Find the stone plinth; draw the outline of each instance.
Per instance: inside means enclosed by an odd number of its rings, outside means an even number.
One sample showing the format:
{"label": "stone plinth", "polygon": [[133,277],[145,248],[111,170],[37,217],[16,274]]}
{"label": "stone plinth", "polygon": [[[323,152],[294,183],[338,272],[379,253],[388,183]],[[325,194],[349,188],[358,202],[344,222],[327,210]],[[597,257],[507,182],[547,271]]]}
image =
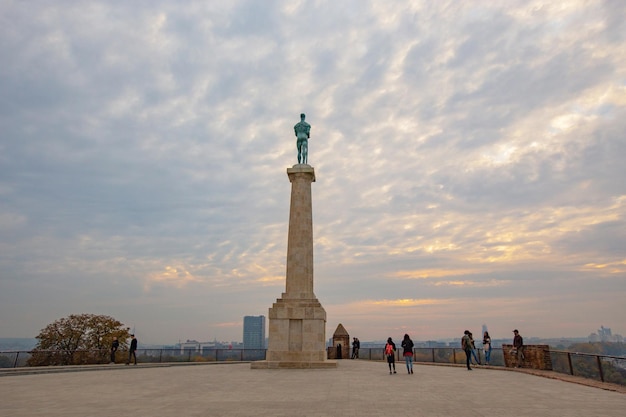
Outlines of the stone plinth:
{"label": "stone plinth", "polygon": [[325,368],[336,367],[336,362],[328,361],[325,346],[326,313],[313,291],[313,249],[311,183],[315,181],[314,168],[305,164],[299,164],[286,170],[292,186],[289,224],[286,275],[286,290],[269,310],[269,344],[265,361],[252,362],[252,369],[273,368]]}
{"label": "stone plinth", "polygon": [[[527,368],[545,370],[552,370],[552,364],[549,345],[524,345],[523,350],[523,354],[524,358],[520,367]],[[516,354],[511,351],[514,349],[513,345],[507,344],[503,344],[502,347],[505,367],[514,367],[518,365],[517,363]]]}

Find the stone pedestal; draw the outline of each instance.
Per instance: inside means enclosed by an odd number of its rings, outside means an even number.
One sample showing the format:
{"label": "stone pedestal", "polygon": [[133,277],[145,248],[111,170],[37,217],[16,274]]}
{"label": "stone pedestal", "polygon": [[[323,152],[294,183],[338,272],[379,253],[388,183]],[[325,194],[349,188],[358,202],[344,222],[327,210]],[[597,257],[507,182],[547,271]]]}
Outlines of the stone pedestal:
{"label": "stone pedestal", "polygon": [[286,274],[286,290],[269,310],[269,342],[266,360],[251,363],[252,369],[273,368],[325,368],[336,367],[336,362],[326,360],[325,337],[326,313],[313,291],[313,247],[311,183],[315,181],[314,169],[306,164],[298,164],[286,170],[292,186],[289,225]]}

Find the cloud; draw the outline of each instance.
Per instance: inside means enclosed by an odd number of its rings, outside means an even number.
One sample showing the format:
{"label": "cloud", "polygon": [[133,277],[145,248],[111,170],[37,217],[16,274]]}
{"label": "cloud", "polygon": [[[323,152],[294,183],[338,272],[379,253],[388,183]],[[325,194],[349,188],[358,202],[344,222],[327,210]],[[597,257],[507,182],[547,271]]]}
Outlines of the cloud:
{"label": "cloud", "polygon": [[427,300],[405,299],[398,299],[394,300],[378,300],[370,302],[361,303],[367,305],[361,307],[365,307],[368,305],[375,306],[406,307],[410,307],[424,305],[429,305],[440,304],[446,302],[443,300]]}

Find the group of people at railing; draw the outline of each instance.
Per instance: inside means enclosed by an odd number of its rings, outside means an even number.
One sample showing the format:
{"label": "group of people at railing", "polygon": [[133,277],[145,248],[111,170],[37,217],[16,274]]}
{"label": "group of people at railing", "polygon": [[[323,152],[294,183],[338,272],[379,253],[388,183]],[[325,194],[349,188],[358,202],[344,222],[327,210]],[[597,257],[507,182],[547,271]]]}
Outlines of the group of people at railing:
{"label": "group of people at railing", "polygon": [[[469,330],[465,330],[463,337],[461,339],[461,347],[466,356],[466,365],[468,370],[472,370],[471,365],[483,365],[477,350],[473,336]],[[516,360],[515,367],[522,367],[524,362],[524,348],[523,339],[516,328],[514,331],[513,348],[509,353],[514,355]],[[412,367],[414,352],[414,344],[408,334],[405,334],[402,343],[403,352],[402,354],[406,364],[408,373],[412,373]],[[391,337],[389,337],[383,349],[383,354],[387,361],[389,368],[391,374],[396,373],[395,366],[396,346]],[[491,337],[488,331],[483,332],[482,347],[484,358],[484,365],[490,365],[493,346]],[[353,353],[352,351],[351,359],[359,358],[360,343],[355,336],[352,343]]]}

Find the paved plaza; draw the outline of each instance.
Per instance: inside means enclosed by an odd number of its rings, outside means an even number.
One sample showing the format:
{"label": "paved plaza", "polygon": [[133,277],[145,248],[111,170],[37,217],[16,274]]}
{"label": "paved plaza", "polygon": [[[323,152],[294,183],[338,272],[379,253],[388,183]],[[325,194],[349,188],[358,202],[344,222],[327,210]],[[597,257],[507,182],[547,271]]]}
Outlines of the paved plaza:
{"label": "paved plaza", "polygon": [[408,375],[402,363],[397,365],[398,374],[389,375],[386,363],[360,360],[342,360],[335,369],[280,369],[252,370],[249,363],[219,363],[199,365],[165,366],[140,365],[136,366],[113,365],[97,367],[97,371],[69,372],[72,368],[59,373],[37,374],[18,374],[0,377],[0,417],[99,417],[124,416],[143,417],[232,416],[334,416],[452,416],[457,417],[494,416],[574,416],[626,416],[626,393],[508,370],[480,368],[468,372],[463,366],[416,365],[414,375]]}

